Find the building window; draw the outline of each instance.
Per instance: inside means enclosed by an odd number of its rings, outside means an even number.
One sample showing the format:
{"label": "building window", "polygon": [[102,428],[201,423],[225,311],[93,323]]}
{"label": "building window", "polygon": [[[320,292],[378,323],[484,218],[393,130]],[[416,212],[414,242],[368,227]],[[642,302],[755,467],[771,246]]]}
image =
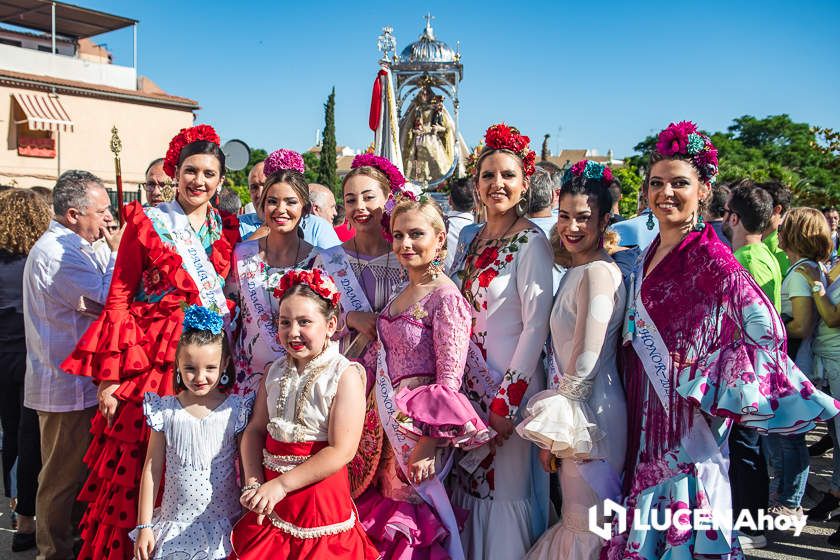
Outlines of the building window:
{"label": "building window", "polygon": [[3,44],[18,47],[22,47],[22,42],[20,41],[4,38],[0,38],[0,44]]}
{"label": "building window", "polygon": [[37,47],[38,51],[50,53],[52,53],[52,46],[38,45]]}

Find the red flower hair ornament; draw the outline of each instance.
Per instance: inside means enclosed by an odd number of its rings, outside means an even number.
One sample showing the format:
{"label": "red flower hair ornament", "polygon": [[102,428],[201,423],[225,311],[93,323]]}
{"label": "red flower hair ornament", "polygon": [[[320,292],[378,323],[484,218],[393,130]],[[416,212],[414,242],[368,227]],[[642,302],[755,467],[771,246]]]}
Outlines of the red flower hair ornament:
{"label": "red flower hair ornament", "polygon": [[310,270],[300,269],[293,269],[286,272],[281,278],[278,285],[274,290],[274,295],[278,300],[282,299],[285,293],[295,285],[303,284],[307,286],[315,293],[319,296],[324,299],[334,307],[338,307],[340,300],[340,294],[331,276],[321,269],[314,268]]}
{"label": "red flower hair ornament", "polygon": [[202,124],[188,128],[181,129],[177,135],[171,140],[163,163],[164,171],[169,177],[176,178],[176,169],[179,163],[180,156],[182,149],[187,145],[199,141],[205,141],[220,145],[220,138],[211,125]]}
{"label": "red flower hair ornament", "polygon": [[525,175],[530,177],[535,171],[535,163],[536,157],[535,152],[529,148],[530,138],[524,135],[515,127],[502,123],[489,126],[484,137],[485,150],[506,150],[515,154],[522,162]]}

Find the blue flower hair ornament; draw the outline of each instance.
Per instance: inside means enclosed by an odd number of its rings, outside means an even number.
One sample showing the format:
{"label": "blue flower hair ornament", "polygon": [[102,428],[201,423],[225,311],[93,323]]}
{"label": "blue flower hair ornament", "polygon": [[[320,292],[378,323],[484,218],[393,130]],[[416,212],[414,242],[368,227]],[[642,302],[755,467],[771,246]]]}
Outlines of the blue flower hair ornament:
{"label": "blue flower hair ornament", "polygon": [[562,179],[563,186],[574,180],[575,177],[583,177],[584,179],[599,180],[607,184],[613,181],[613,176],[610,168],[602,164],[589,160],[584,159],[576,163],[564,172]]}
{"label": "blue flower hair ornament", "polygon": [[194,304],[184,308],[184,314],[183,327],[185,331],[189,330],[198,331],[208,331],[215,335],[221,334],[224,325],[222,316],[215,312],[204,307]]}

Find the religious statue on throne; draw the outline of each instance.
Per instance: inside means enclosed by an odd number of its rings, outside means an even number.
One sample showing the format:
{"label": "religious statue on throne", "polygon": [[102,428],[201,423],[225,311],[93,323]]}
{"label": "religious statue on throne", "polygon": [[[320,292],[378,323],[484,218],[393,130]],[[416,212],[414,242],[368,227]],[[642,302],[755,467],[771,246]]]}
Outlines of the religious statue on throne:
{"label": "religious statue on throne", "polygon": [[422,87],[412,102],[400,126],[400,140],[407,179],[421,185],[426,185],[442,177],[450,171],[454,161],[456,141],[454,123],[443,103],[443,97],[434,95],[430,87]]}

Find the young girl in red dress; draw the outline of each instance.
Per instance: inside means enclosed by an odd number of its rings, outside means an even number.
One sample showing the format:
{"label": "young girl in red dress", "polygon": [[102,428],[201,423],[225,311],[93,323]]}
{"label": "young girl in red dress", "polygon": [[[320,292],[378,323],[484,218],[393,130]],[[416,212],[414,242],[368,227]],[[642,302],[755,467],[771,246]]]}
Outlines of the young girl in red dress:
{"label": "young girl in red dress", "polygon": [[330,340],[337,327],[339,294],[333,280],[320,269],[306,270],[295,269],[284,274],[273,294],[280,300],[278,338],[288,354],[271,365],[258,389],[253,415],[243,435],[241,453],[245,483],[240,500],[242,505],[250,511],[233,527],[231,559],[254,560],[269,558],[309,559],[314,558],[375,559],[380,555],[365,534],[351,499],[347,465],[354,456],[360,439],[365,411],[365,371],[361,365],[350,361],[338,352],[338,343]]}
{"label": "young girl in red dress", "polygon": [[68,373],[92,377],[98,384],[99,410],[92,423],[92,441],[84,459],[91,471],[78,500],[89,503],[80,527],[83,541],[79,560],[126,560],[132,557],[133,546],[128,534],[137,524],[139,482],[149,436],[142,409],[143,394],[150,391],[163,396],[172,394],[175,353],[182,330],[184,304],[199,304],[218,313],[227,320],[232,303],[226,300],[222,289],[229,270],[233,245],[239,240],[238,223],[234,215],[221,216],[209,203],[224,179],[225,164],[217,133],[207,124],[182,130],[171,142],[163,165],[166,173],[177,180],[176,200],[144,209],[137,201],[124,208],[125,231],[120,245],[108,297],[102,314],[89,328],[61,367]]}

